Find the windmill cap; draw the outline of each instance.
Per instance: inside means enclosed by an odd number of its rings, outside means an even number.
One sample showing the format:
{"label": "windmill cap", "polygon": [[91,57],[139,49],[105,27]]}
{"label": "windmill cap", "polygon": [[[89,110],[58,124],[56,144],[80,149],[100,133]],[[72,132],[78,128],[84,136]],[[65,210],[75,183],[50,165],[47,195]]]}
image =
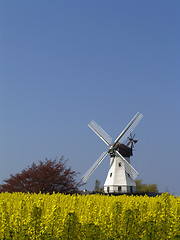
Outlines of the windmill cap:
{"label": "windmill cap", "polygon": [[114,150],[116,150],[124,157],[129,157],[133,155],[132,152],[132,148],[130,148],[127,146],[119,142],[115,145]]}

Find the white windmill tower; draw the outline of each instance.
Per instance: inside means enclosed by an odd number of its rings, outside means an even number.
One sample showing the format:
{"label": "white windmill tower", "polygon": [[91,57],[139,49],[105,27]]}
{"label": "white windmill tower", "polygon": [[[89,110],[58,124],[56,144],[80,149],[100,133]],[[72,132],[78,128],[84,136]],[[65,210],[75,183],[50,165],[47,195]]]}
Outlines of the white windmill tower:
{"label": "white windmill tower", "polygon": [[[130,163],[130,156],[132,156],[132,151],[133,147],[137,140],[134,140],[134,136],[132,136],[132,132],[140,121],[143,116],[139,111],[112,144],[112,139],[95,121],[91,121],[88,126],[109,146],[109,150],[107,152],[103,152],[96,162],[89,169],[82,177],[83,182],[86,182],[87,180],[95,170],[106,157],[109,153],[110,157],[110,168],[106,180],[104,184],[104,193],[132,193],[136,191],[136,187],[135,180],[138,174],[138,172],[134,169]],[[128,139],[127,145],[123,144],[123,142]]]}

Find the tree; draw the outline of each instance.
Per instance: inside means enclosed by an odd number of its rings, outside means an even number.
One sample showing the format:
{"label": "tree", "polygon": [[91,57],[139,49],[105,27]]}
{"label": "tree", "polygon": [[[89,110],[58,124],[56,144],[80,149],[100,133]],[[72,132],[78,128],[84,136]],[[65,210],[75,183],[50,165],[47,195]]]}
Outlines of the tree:
{"label": "tree", "polygon": [[158,189],[156,184],[151,184],[147,185],[149,184],[144,184],[142,183],[142,179],[138,179],[140,180],[135,180],[136,184],[136,192],[145,193],[158,193]]}
{"label": "tree", "polygon": [[66,166],[67,159],[66,161],[62,156],[58,162],[56,158],[54,160],[50,160],[46,159],[45,162],[39,161],[39,164],[32,163],[32,165],[26,169],[22,170],[21,172],[14,175],[11,174],[9,179],[4,180],[4,184],[0,185],[0,191],[3,192],[7,191],[8,192],[18,192],[49,193],[57,192],[64,193],[76,193],[80,190],[78,189],[81,185],[81,183],[76,181],[75,179],[78,173],[72,171],[70,167],[68,169]]}
{"label": "tree", "polygon": [[101,190],[100,185],[100,181],[98,180],[95,181],[94,192],[100,192]]}

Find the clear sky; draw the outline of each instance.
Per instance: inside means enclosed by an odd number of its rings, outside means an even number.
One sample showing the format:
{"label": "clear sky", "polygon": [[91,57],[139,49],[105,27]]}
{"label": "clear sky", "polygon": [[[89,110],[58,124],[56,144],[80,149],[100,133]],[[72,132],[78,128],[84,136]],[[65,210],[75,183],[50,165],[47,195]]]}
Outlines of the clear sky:
{"label": "clear sky", "polygon": [[[179,147],[180,125],[180,0],[168,1],[164,0],[154,1],[108,1],[104,0],[94,1],[47,1],[1,0],[0,5],[0,183],[12,173],[16,173],[35,162],[41,160],[64,156],[69,159],[68,165],[82,174],[92,165],[107,147],[87,126],[93,118],[114,140],[138,110],[143,113],[144,117],[135,131],[138,141],[132,160],[133,167],[139,172],[139,178],[143,179],[144,183],[156,183],[160,191],[168,190],[170,193],[180,195],[180,166]],[[95,180],[99,179],[103,186],[109,166],[109,160],[107,157],[88,181],[86,188],[93,189]]]}

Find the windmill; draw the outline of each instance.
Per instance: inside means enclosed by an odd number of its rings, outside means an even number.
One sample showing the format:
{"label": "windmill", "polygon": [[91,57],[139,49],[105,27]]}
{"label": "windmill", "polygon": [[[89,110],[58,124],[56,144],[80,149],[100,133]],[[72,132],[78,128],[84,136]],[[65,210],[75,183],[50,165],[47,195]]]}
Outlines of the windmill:
{"label": "windmill", "polygon": [[[130,158],[133,154],[133,149],[134,145],[138,142],[134,138],[136,134],[132,135],[133,131],[142,118],[143,116],[139,111],[112,144],[112,139],[95,121],[91,121],[88,125],[109,147],[108,151],[102,153],[100,157],[97,160],[81,178],[83,182],[86,182],[88,179],[96,169],[107,156],[109,153],[110,157],[110,168],[108,172],[106,180],[104,184],[104,193],[119,193],[123,192],[127,193],[131,193],[136,191],[136,187],[135,180],[138,174],[138,172],[134,169],[130,163]],[[123,144],[128,138],[128,144]]]}

